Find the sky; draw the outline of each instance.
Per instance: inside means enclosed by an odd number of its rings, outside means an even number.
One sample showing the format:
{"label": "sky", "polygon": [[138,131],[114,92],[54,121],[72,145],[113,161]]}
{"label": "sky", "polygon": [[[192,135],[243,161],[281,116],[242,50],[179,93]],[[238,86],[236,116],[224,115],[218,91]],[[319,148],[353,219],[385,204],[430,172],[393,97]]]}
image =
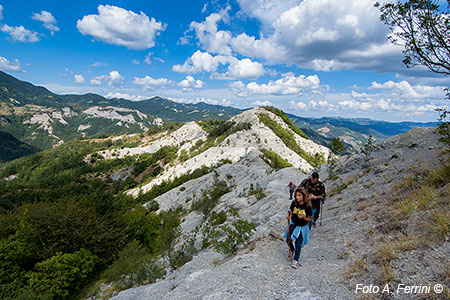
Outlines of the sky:
{"label": "sky", "polygon": [[118,0],[38,1],[0,0],[0,70],[22,80],[43,86],[58,94],[76,94],[95,93],[108,98],[121,98],[138,101],[157,96],[185,103],[199,102],[245,108],[263,105],[273,105],[289,113],[304,117],[325,117],[367,118],[390,121],[435,121],[439,118],[435,108],[449,107],[443,89],[450,86],[450,78],[430,72],[419,66],[408,70],[403,64],[402,47],[386,41],[390,31],[379,19],[380,13],[371,0],[274,0],[150,1]]}

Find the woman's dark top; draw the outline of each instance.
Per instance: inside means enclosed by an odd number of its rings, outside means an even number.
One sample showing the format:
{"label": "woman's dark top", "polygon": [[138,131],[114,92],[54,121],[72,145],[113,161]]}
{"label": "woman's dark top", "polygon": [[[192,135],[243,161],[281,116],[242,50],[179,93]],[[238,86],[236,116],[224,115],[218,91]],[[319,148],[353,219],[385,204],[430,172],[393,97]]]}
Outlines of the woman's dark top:
{"label": "woman's dark top", "polygon": [[308,207],[306,203],[300,204],[299,205],[295,199],[291,204],[290,209],[292,212],[292,217],[291,219],[294,224],[298,226],[304,226],[308,224],[308,222],[303,219],[298,218],[299,214],[306,215],[304,216],[308,217],[312,216],[312,211],[311,207]]}

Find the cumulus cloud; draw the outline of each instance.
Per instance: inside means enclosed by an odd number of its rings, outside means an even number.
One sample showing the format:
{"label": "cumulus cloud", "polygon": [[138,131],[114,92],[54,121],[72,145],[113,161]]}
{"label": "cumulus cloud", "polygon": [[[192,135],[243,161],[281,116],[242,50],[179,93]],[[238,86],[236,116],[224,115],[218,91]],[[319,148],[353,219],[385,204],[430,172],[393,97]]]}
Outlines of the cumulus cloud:
{"label": "cumulus cloud", "polygon": [[50,30],[52,36],[55,32],[59,31],[59,29],[56,25],[57,22],[53,15],[49,12],[45,11],[41,11],[41,13],[33,13],[32,19],[35,20],[43,22],[43,26],[49,30]]}
{"label": "cumulus cloud", "polygon": [[3,57],[0,56],[0,69],[4,71],[19,72],[24,72],[19,61],[16,58],[14,62],[10,62],[7,58]]}
{"label": "cumulus cloud", "polygon": [[143,78],[135,77],[132,83],[138,85],[142,86],[143,91],[152,90],[153,90],[157,87],[162,87],[171,84],[173,84],[173,81],[166,78],[160,78],[156,79],[151,77],[147,75]]}
{"label": "cumulus cloud", "polygon": [[241,8],[240,13],[258,19],[261,23],[261,31],[258,38],[244,33],[234,36],[229,30],[221,30],[217,27],[222,23],[226,23],[229,18],[227,10],[209,15],[203,22],[192,22],[190,28],[194,33],[201,48],[212,54],[233,55],[239,54],[254,59],[263,59],[271,63],[295,64],[300,67],[312,68],[317,71],[328,71],[348,69],[387,71],[404,71],[405,69],[401,62],[401,48],[390,43],[386,39],[390,31],[379,19],[379,10],[373,6],[374,1],[370,0],[355,1],[351,0],[306,0],[302,1],[294,0],[262,0],[258,1],[244,0],[237,0]]}
{"label": "cumulus cloud", "polygon": [[122,77],[118,71],[112,71],[107,75],[103,75],[94,77],[90,82],[91,85],[100,85],[104,82],[108,82],[107,83],[110,88],[123,87],[124,77]]}
{"label": "cumulus cloud", "polygon": [[155,44],[154,37],[166,28],[161,22],[157,22],[152,16],[151,20],[145,13],[136,14],[135,12],[126,10],[117,6],[105,5],[98,5],[98,15],[88,15],[77,21],[77,29],[84,35],[91,35],[97,40],[103,41],[107,43],[121,46],[125,46],[130,49],[143,50],[153,47]]}
{"label": "cumulus cloud", "polygon": [[0,20],[3,19],[3,7],[4,6],[0,5]]}
{"label": "cumulus cloud", "polygon": [[291,108],[295,109],[306,110],[308,107],[304,102],[300,101],[296,103],[295,101],[290,101],[289,103]]}
{"label": "cumulus cloud", "polygon": [[12,27],[8,25],[4,24],[0,29],[1,31],[10,35],[12,40],[12,41],[29,42],[31,43],[39,41],[38,33],[36,32],[31,31],[27,29],[22,26],[18,26]]}
{"label": "cumulus cloud", "polygon": [[182,87],[183,92],[190,92],[194,89],[201,89],[205,84],[206,83],[198,79],[196,81],[193,76],[189,76],[188,74],[185,79],[178,83],[178,86]]}
{"label": "cumulus cloud", "polygon": [[80,84],[85,82],[85,78],[81,75],[76,75],[74,76],[75,82],[76,83],[80,83]]}
{"label": "cumulus cloud", "polygon": [[317,75],[307,76],[301,75],[296,77],[294,76],[290,76],[284,77],[275,81],[270,80],[267,84],[259,84],[255,82],[251,82],[246,85],[241,81],[233,82],[235,83],[230,84],[230,88],[235,92],[235,94],[241,97],[247,97],[253,95],[301,95],[305,91],[312,91],[320,89],[320,81]]}
{"label": "cumulus cloud", "polygon": [[397,82],[392,81],[388,81],[383,83],[372,82],[371,87],[368,89],[385,90],[394,94],[398,97],[405,98],[437,98],[442,97],[443,99],[445,95],[443,91],[444,87],[436,86],[432,86],[418,85],[412,86],[409,82],[405,81]]}
{"label": "cumulus cloud", "polygon": [[201,102],[213,105],[216,105],[229,106],[233,103],[229,100],[224,98],[220,100],[211,98],[203,97],[197,97],[193,99],[179,98],[168,97],[168,99],[175,102],[184,103],[199,103]]}
{"label": "cumulus cloud", "polygon": [[[198,49],[192,56],[187,59],[183,65],[174,65],[172,70],[176,72],[194,74],[202,72],[214,73],[212,77],[216,79],[229,79],[252,78],[256,78],[264,74],[264,69],[262,65],[247,58],[240,60],[231,56],[219,55],[213,56],[207,52],[203,52]],[[226,73],[221,74],[216,72],[219,66],[220,65],[229,65]]]}
{"label": "cumulus cloud", "polygon": [[132,95],[124,93],[118,93],[120,92],[113,93],[111,92],[106,95],[105,94],[105,98],[113,99],[113,98],[130,100],[133,101],[140,101],[148,99],[148,97],[139,95]]}
{"label": "cumulus cloud", "polygon": [[269,101],[261,101],[257,100],[258,101],[254,101],[252,104],[252,105],[259,106],[273,106],[273,104]]}
{"label": "cumulus cloud", "polygon": [[195,22],[195,21],[190,24],[190,30],[194,31],[199,41],[199,42],[206,51],[226,55],[231,55],[232,53],[231,47],[229,45],[232,36],[228,31],[218,30],[217,22],[222,21],[228,22],[229,18],[228,13],[229,7],[226,8],[218,13],[214,13],[210,15],[206,18],[204,22]]}

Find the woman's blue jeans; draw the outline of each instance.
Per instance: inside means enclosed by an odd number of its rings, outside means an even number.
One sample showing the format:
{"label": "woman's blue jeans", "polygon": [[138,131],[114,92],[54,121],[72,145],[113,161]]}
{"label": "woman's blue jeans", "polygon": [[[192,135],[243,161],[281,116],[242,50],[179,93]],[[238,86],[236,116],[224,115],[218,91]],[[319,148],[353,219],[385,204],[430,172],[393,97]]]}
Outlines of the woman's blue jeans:
{"label": "woman's blue jeans", "polygon": [[296,226],[295,224],[290,224],[289,229],[289,234],[286,240],[286,241],[292,252],[294,252],[294,260],[298,261],[300,256],[301,250],[301,246],[303,241],[303,237],[301,231],[299,236],[295,241],[295,248],[294,246],[290,236],[291,236]]}

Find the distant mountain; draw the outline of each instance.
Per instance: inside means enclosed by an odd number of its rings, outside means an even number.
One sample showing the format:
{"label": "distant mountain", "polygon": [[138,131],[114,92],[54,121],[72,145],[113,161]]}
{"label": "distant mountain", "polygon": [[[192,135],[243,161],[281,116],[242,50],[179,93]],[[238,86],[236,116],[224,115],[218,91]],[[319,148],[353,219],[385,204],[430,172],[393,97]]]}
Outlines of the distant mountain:
{"label": "distant mountain", "polygon": [[[17,79],[5,73],[0,71],[0,130],[8,133],[20,141],[40,150],[50,148],[75,138],[96,135],[106,135],[128,133],[141,133],[156,125],[161,125],[165,122],[186,122],[212,118],[221,120],[225,120],[242,112],[240,109],[203,103],[191,104],[179,103],[159,97],[154,97],[141,101],[133,101],[122,99],[108,99],[96,94],[89,93],[82,95],[61,95],[55,94],[44,88]],[[396,134],[403,133],[414,127],[436,126],[436,123],[418,123],[410,122],[394,123],[364,119],[326,118],[315,119],[289,115],[293,123],[309,136],[316,143],[327,146],[333,137],[340,137],[346,146],[346,153],[356,153],[372,134],[375,139],[381,139]]]}
{"label": "distant mountain", "polygon": [[0,131],[0,163],[12,160],[35,153],[39,151],[39,149],[24,143],[20,141],[10,134]]}
{"label": "distant mountain", "polygon": [[44,88],[17,79],[0,71],[0,129],[10,134],[20,141],[41,150],[55,146],[74,138],[101,134],[105,135],[143,132],[156,125],[161,125],[167,121],[183,122],[208,118],[227,119],[239,113],[239,109],[206,104],[184,104],[157,97],[142,101],[136,102],[123,99],[107,99],[97,94],[71,95],[57,95]]}
{"label": "distant mountain", "polygon": [[308,135],[311,139],[320,144],[327,145],[335,137],[339,137],[345,143],[347,153],[353,153],[359,151],[367,141],[371,135],[376,139],[383,139],[388,137],[406,132],[416,127],[436,127],[438,123],[434,122],[421,123],[419,122],[398,122],[398,123],[374,120],[363,118],[333,118],[329,117],[317,118],[305,118],[288,114],[293,123]]}

